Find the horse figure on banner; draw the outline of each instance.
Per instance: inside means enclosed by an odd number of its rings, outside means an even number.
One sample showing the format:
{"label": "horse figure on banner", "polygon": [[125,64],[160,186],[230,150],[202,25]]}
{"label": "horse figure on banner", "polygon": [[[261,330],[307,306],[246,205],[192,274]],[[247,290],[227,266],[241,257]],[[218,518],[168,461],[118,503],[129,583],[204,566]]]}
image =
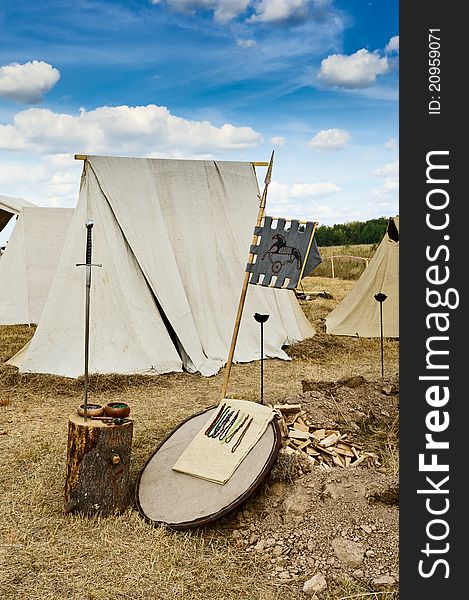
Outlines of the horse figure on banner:
{"label": "horse figure on banner", "polygon": [[277,274],[285,263],[293,263],[296,259],[296,265],[298,270],[301,270],[302,264],[302,257],[300,251],[294,247],[286,245],[286,239],[281,234],[277,233],[271,238],[275,241],[262,257],[262,261],[267,257],[272,264],[272,271]]}

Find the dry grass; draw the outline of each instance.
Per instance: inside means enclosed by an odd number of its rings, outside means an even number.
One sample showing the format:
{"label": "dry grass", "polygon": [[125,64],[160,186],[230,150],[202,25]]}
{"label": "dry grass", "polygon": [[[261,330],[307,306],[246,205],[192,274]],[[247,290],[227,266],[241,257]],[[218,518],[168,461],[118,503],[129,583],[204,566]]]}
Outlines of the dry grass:
{"label": "dry grass", "polygon": [[390,428],[386,429],[376,427],[371,423],[367,424],[365,420],[365,425],[366,431],[362,432],[366,438],[367,449],[375,452],[380,455],[383,465],[388,472],[398,476],[399,470],[399,421],[396,417]]}
{"label": "dry grass", "polygon": [[[68,417],[82,400],[82,381],[44,375],[18,374],[14,368],[2,366],[0,370],[0,504],[0,597],[14,600],[58,600],[63,598],[97,600],[139,599],[224,600],[291,600],[303,597],[301,580],[296,584],[277,583],[266,578],[256,556],[234,547],[230,534],[235,525],[230,515],[210,527],[190,532],[175,532],[147,525],[133,506],[125,514],[106,518],[63,515],[63,499]],[[205,407],[218,403],[224,371],[211,378],[177,373],[160,376],[92,376],[89,401],[101,403],[123,399],[131,404],[134,427],[131,474],[133,482],[150,454],[166,434],[184,419]],[[353,338],[332,338],[319,331],[315,337],[288,349],[292,361],[270,360],[264,362],[264,395],[268,403],[301,393],[301,379],[333,381],[353,373],[376,378],[380,375],[379,340],[360,340]],[[327,289],[334,299],[318,299],[301,304],[317,330],[322,320],[349,290],[353,282],[314,277],[304,280],[305,289]],[[259,363],[233,366],[229,391],[235,391],[238,398],[257,399],[259,392]],[[18,350],[33,333],[32,327],[1,327],[0,332],[0,356],[3,360]],[[376,593],[349,582],[329,589],[323,600],[366,597],[375,600],[396,600],[397,594]],[[385,341],[385,363],[390,372],[398,372],[398,342]],[[393,435],[388,442],[392,453]]]}
{"label": "dry grass", "polygon": [[20,350],[29,340],[33,336],[35,329],[35,325],[27,326],[29,325],[12,325],[8,326],[1,326],[0,345],[0,364],[2,364]]}

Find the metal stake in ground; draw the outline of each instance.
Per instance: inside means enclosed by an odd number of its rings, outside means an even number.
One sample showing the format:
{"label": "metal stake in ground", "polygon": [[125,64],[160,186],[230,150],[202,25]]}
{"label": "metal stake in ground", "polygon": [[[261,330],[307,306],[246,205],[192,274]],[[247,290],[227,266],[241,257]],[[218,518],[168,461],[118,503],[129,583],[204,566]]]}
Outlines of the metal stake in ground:
{"label": "metal stake in ground", "polygon": [[86,285],[85,308],[85,325],[84,358],[84,403],[83,407],[84,411],[84,419],[87,420],[88,402],[87,404],[88,392],[88,369],[89,347],[89,328],[90,306],[91,274],[91,267],[95,266],[100,267],[103,265],[99,264],[92,264],[91,260],[92,256],[92,228],[94,224],[92,220],[87,220],[85,226],[87,230],[86,251],[86,263],[77,263],[76,266],[86,266]]}
{"label": "metal stake in ground", "polygon": [[384,376],[384,365],[383,342],[383,328],[382,307],[382,303],[386,300],[387,296],[383,293],[380,292],[374,296],[375,300],[379,302],[380,310],[380,330],[381,352],[381,375]]}
{"label": "metal stake in ground", "polygon": [[261,400],[260,404],[263,404],[263,359],[264,355],[263,346],[263,327],[264,323],[269,319],[269,315],[264,315],[257,313],[254,314],[254,319],[260,323],[260,344],[261,366],[261,395],[260,393]]}

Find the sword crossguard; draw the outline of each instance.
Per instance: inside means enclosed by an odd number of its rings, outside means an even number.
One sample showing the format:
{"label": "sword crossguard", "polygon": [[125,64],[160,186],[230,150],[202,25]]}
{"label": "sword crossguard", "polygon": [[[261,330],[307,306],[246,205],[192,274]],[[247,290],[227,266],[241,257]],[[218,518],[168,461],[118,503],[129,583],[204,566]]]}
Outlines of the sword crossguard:
{"label": "sword crossguard", "polygon": [[96,267],[100,267],[104,266],[102,264],[86,263],[76,263],[76,266],[85,266]]}

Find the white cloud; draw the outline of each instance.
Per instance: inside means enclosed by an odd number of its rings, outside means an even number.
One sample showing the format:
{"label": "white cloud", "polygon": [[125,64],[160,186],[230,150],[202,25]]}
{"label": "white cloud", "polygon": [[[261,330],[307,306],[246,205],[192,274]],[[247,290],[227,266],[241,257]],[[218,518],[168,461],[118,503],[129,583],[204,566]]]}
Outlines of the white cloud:
{"label": "white cloud", "polygon": [[172,115],[166,107],[153,105],[131,107],[125,105],[114,107],[100,107],[89,112],[81,108],[79,115],[53,113],[50,109],[32,108],[17,113],[12,124],[0,126],[0,148],[8,150],[25,150],[50,153],[114,153],[118,147],[119,154],[149,155],[150,153],[171,151],[177,148],[189,153],[207,153],[215,151],[247,148],[256,146],[263,141],[262,135],[249,127],[237,127],[227,123],[217,127],[206,121],[192,121]]}
{"label": "white cloud", "polygon": [[399,188],[399,161],[397,160],[391,163],[388,163],[379,168],[374,171],[373,175],[383,178],[383,185],[379,188],[373,190],[373,194],[378,196],[397,195]]}
{"label": "white cloud", "polygon": [[317,133],[310,141],[308,145],[312,148],[320,151],[339,150],[345,147],[347,143],[350,139],[351,135],[348,131],[335,128],[324,130]]}
{"label": "white cloud", "polygon": [[333,183],[327,182],[320,182],[318,183],[294,183],[289,189],[289,193],[291,197],[296,198],[308,199],[317,198],[321,198],[340,191],[340,187]]}
{"label": "white cloud", "polygon": [[275,136],[269,139],[270,143],[275,146],[284,146],[285,142],[286,141],[284,137],[280,136]]}
{"label": "white cloud", "polygon": [[288,185],[283,184],[274,180],[269,186],[268,211],[270,215],[278,217],[293,218],[312,220],[321,220],[331,218],[335,215],[335,210],[328,204],[322,204],[321,201],[325,198],[340,192],[340,187],[333,183],[329,182],[307,183],[295,183]]}
{"label": "white cloud", "polygon": [[399,53],[399,36],[393,36],[389,41],[385,48],[385,52],[389,54],[394,53]]}
{"label": "white cloud", "polygon": [[214,16],[215,20],[221,23],[225,23],[237,17],[237,16],[245,11],[249,3],[249,0],[219,0],[218,2],[214,2],[215,5],[214,10]]}
{"label": "white cloud", "polygon": [[394,151],[398,149],[399,146],[398,139],[394,137],[392,137],[388,139],[385,144],[385,149],[390,151]]}
{"label": "white cloud", "polygon": [[351,55],[334,54],[321,61],[319,77],[326,85],[343,87],[352,89],[370,87],[375,81],[377,76],[387,73],[389,69],[389,64],[386,57],[380,57],[377,52],[369,52],[365,49],[361,49]]}
{"label": "white cloud", "polygon": [[240,47],[245,48],[249,48],[257,46],[257,44],[255,40],[251,39],[238,39],[237,41],[237,45]]}
{"label": "white cloud", "polygon": [[46,93],[56,84],[60,77],[60,72],[49,64],[45,62],[36,60],[23,64],[14,63],[0,67],[0,97],[8,98],[12,100],[29,104],[33,104],[41,101],[44,94]]}
{"label": "white cloud", "polygon": [[269,186],[269,197],[275,201],[277,205],[284,204],[288,204],[289,199],[308,201],[314,199],[320,199],[340,191],[340,187],[333,183],[329,182],[307,183],[295,183],[288,185],[283,184],[273,180]]}
{"label": "white cloud", "polygon": [[393,178],[389,177],[384,180],[382,187],[373,190],[373,194],[380,196],[392,194],[397,194],[399,190],[399,183],[398,178]]}
{"label": "white cloud", "polygon": [[250,22],[260,22],[264,23],[269,22],[278,22],[292,20],[302,20],[306,19],[309,13],[309,0],[259,0],[255,5],[255,14],[247,20]]}
{"label": "white cloud", "polygon": [[4,159],[0,164],[0,179],[2,183],[2,193],[8,195],[22,197],[40,206],[75,206],[78,195],[80,176],[82,165],[81,161],[74,160],[73,155],[43,155],[39,161],[23,160],[16,159],[13,163]]}
{"label": "white cloud", "polygon": [[[184,13],[190,13],[194,12],[198,9],[213,11],[214,19],[220,23],[226,23],[235,18],[245,11],[251,0],[166,0],[166,4],[173,10]],[[150,0],[152,4],[161,4],[160,0]]]}
{"label": "white cloud", "polygon": [[[303,22],[311,18],[320,21],[324,21],[330,13],[332,5],[331,0],[165,0],[166,5],[172,10],[188,14],[194,13],[198,10],[212,11],[217,22],[226,23],[238,17],[250,9],[251,15],[245,22],[252,23],[271,23],[294,22]],[[163,5],[163,0],[150,0],[151,4]]]}
{"label": "white cloud", "polygon": [[388,163],[374,171],[374,175],[387,177],[388,176],[394,176],[399,174],[399,161],[397,160],[391,163]]}

